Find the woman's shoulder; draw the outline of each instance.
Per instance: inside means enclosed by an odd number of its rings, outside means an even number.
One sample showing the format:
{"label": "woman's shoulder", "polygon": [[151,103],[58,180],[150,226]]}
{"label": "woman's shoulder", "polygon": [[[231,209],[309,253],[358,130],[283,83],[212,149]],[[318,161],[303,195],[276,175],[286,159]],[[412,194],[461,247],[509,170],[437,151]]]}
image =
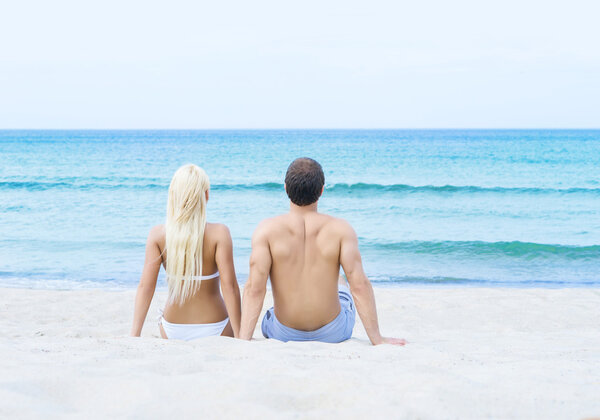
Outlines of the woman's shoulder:
{"label": "woman's shoulder", "polygon": [[205,229],[205,234],[208,234],[212,238],[217,240],[228,239],[231,237],[229,229],[225,224],[219,223],[208,223],[207,221]]}
{"label": "woman's shoulder", "polygon": [[151,241],[159,242],[164,241],[165,235],[166,235],[165,226],[164,224],[159,224],[161,225],[156,225],[151,228],[148,237],[148,241],[153,240]]}

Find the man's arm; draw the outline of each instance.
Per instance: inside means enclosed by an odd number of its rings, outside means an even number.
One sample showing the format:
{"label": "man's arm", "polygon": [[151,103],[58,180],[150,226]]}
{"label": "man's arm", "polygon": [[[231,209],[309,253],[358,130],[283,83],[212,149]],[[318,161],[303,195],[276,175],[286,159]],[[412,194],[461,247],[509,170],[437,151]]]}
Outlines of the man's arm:
{"label": "man's arm", "polygon": [[239,333],[241,313],[240,292],[236,277],[233,259],[233,248],[230,230],[224,225],[220,225],[219,240],[216,247],[215,260],[219,271],[220,277],[221,288],[227,311],[234,335],[234,337],[238,337]]}
{"label": "man's arm", "polygon": [[242,306],[242,314],[239,338],[246,340],[251,340],[263,304],[266,291],[266,286],[271,267],[272,261],[265,226],[263,221],[258,227],[254,233],[252,239],[252,250],[250,260],[250,270],[249,277],[244,287]]}
{"label": "man's arm", "polygon": [[345,224],[341,241],[340,256],[340,262],[348,280],[358,313],[364,326],[368,336],[373,345],[376,345],[385,343],[389,344],[402,345],[406,344],[405,340],[394,338],[382,337],[379,328],[374,294],[372,286],[363,269],[361,257],[358,246],[358,240],[355,232],[350,225]]}

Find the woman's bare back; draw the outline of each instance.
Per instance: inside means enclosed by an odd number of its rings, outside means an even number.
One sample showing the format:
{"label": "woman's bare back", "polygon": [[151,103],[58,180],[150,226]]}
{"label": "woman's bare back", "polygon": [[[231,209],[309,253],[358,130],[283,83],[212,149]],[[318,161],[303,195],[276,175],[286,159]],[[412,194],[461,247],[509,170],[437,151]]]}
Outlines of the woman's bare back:
{"label": "woman's bare back", "polygon": [[[164,311],[164,318],[169,322],[179,324],[196,324],[215,323],[227,319],[227,311],[220,290],[220,277],[206,280],[197,280],[200,286],[191,297],[181,304],[167,302]],[[216,259],[216,251],[220,237],[220,231],[217,224],[207,223],[205,228],[203,246],[202,276],[212,275],[218,271]],[[166,234],[164,225],[160,225],[156,243],[161,252],[162,262],[163,267],[166,267],[167,252],[165,248]],[[231,325],[224,332],[231,329]],[[234,335],[232,333],[223,335]]]}

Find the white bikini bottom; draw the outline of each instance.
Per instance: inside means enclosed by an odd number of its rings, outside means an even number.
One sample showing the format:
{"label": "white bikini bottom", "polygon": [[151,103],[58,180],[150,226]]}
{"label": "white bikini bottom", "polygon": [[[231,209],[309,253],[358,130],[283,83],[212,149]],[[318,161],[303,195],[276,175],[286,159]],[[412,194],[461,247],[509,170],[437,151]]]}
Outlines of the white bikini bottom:
{"label": "white bikini bottom", "polygon": [[175,339],[187,341],[209,336],[217,336],[222,334],[229,321],[228,317],[222,321],[214,323],[198,324],[178,324],[167,322],[161,314],[159,320],[159,324],[162,325],[164,331],[168,339]]}

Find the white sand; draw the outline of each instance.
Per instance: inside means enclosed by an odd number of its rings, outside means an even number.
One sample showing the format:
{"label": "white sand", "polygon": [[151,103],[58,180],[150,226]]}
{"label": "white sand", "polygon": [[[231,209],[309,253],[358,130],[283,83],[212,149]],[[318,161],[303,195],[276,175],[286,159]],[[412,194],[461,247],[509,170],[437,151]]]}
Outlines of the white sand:
{"label": "white sand", "polygon": [[135,291],[52,291],[0,289],[0,417],[103,418],[110,416],[141,418],[286,418],[342,417],[357,418],[559,418],[572,419],[600,416],[600,289],[494,289],[472,288],[442,289],[376,289],[382,332],[410,340],[408,347],[370,346],[362,325],[356,325],[353,339],[342,344],[284,343],[262,339],[258,328],[253,343],[218,336],[187,343],[158,339],[156,311],[164,302],[165,294],[156,295],[141,338],[128,338]]}

